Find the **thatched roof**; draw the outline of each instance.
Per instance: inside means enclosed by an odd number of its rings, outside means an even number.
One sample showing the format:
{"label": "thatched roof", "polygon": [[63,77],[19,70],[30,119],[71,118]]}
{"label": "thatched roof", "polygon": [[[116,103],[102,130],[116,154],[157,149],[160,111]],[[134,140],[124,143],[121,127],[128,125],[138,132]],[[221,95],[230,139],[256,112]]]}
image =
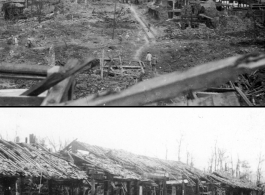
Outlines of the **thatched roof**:
{"label": "thatched roof", "polygon": [[258,187],[252,183],[248,181],[233,177],[233,176],[228,173],[223,171],[224,172],[217,171],[219,172],[215,172],[209,176],[216,181],[223,183],[223,184],[228,185],[234,188],[242,188],[247,189],[258,190]]}
{"label": "thatched roof", "polygon": [[[73,157],[83,161],[92,167],[96,167],[96,168],[114,175],[117,177],[125,179],[130,179],[147,180],[153,177],[157,176],[161,178],[164,176],[168,177],[171,180],[181,180],[183,177],[188,180],[190,185],[195,185],[195,180],[199,181],[199,184],[202,185],[201,181],[205,181],[213,183],[218,183],[234,187],[257,190],[257,188],[252,184],[248,182],[244,182],[238,179],[230,178],[219,175],[216,173],[213,174],[207,173],[193,167],[191,167],[184,163],[177,161],[164,160],[157,158],[149,157],[141,155],[137,155],[123,150],[107,149],[109,148],[100,147],[77,141],[73,141],[66,149],[72,148],[72,153],[70,150],[68,151]],[[75,150],[83,150],[88,152],[88,154],[83,153],[74,151]]]}
{"label": "thatched roof", "polygon": [[25,176],[40,177],[41,175],[45,178],[62,179],[86,179],[86,174],[73,164],[51,153],[44,148],[38,149],[37,148],[25,143],[18,143],[8,142],[4,140],[0,139],[0,177],[3,176],[21,176],[19,175]]}
{"label": "thatched roof", "polygon": [[123,150],[117,150],[100,147],[77,141],[72,142],[72,148],[73,148],[90,152],[89,154],[75,153],[71,153],[71,155],[77,158],[82,159],[91,165],[101,169],[111,174],[115,175],[124,179],[131,179],[146,180],[153,177],[168,177],[174,180],[178,180],[182,179],[182,176],[189,180],[191,184],[195,185],[194,179],[203,178],[207,178],[205,174],[201,171],[195,168],[189,166],[181,162],[175,161],[164,160],[157,158],[149,157],[141,155],[137,155]]}

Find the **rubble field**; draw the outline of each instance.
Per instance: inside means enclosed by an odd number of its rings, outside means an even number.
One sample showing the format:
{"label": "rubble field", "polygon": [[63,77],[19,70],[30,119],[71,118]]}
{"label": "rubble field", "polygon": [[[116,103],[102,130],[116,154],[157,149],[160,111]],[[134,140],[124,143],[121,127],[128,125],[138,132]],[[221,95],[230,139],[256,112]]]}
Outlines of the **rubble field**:
{"label": "rubble field", "polygon": [[[144,28],[138,22],[130,11],[130,5],[118,2],[116,10],[116,19],[114,39],[112,39],[113,27],[114,2],[113,0],[102,1],[90,2],[87,6],[83,3],[78,4],[72,3],[65,5],[64,12],[54,15],[47,12],[39,23],[37,17],[32,17],[14,22],[0,18],[0,26],[4,26],[0,30],[0,61],[16,64],[24,63],[39,66],[48,66],[50,61],[50,47],[54,45],[55,61],[55,65],[64,66],[69,58],[83,59],[89,56],[93,56],[98,58],[102,58],[102,51],[104,48],[104,57],[111,59],[116,58],[120,59],[120,64],[127,65],[131,63],[135,58],[136,51],[145,44],[148,44],[141,51],[139,60],[145,61],[147,50],[159,57],[157,67],[158,75],[165,74],[174,71],[183,71],[195,66],[208,62],[222,59],[240,54],[246,54],[254,52],[265,52],[265,33],[264,29],[256,28],[249,18],[233,15],[223,16],[221,12],[211,12],[212,16],[217,17],[217,28],[213,29],[207,28],[205,24],[200,23],[198,28],[193,28],[189,27],[182,31],[178,23],[166,18],[164,13],[158,21],[148,14],[147,2],[139,5],[133,5],[139,15],[145,24],[150,23],[156,40],[155,41],[146,43]],[[113,74],[115,75],[104,74],[104,79],[100,78],[99,67],[92,70],[83,72],[76,77],[75,99],[106,90],[120,91],[129,87],[142,80],[149,79],[155,76],[149,67],[145,67],[145,73],[138,78],[129,74]],[[262,70],[258,75],[262,82],[257,82],[247,76],[238,80],[239,86],[242,90],[246,91],[257,101],[257,105],[262,105],[265,93],[257,93],[255,88],[263,89]],[[25,88],[29,88],[39,81],[31,81],[15,79],[0,79],[0,89]],[[18,38],[18,46],[8,42],[13,35]],[[29,48],[25,47],[27,40],[31,40],[33,47]],[[118,39],[122,36],[122,42]],[[255,92],[253,96],[253,89]]]}

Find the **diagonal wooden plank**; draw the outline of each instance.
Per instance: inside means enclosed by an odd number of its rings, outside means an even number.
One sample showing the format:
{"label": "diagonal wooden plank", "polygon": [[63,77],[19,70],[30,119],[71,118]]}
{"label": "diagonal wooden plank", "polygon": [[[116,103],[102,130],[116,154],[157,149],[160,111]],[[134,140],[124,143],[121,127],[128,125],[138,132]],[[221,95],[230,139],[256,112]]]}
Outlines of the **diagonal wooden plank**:
{"label": "diagonal wooden plank", "polygon": [[74,101],[66,102],[59,105],[61,106],[79,106],[83,105],[88,106],[133,106],[142,105],[164,99],[175,97],[190,90],[201,90],[206,88],[220,85],[231,80],[236,79],[238,74],[245,72],[254,70],[265,66],[265,54],[250,54],[243,56],[237,56],[214,62],[209,63],[192,68],[187,71],[182,73],[178,72],[175,72],[160,76],[137,84],[128,89],[116,94],[91,99],[84,98]]}
{"label": "diagonal wooden plank", "polygon": [[55,73],[47,77],[47,78],[31,88],[22,94],[20,95],[32,96],[36,96],[45,91],[49,89],[63,80],[72,75],[83,69],[84,67],[89,66],[89,68],[92,68],[99,64],[99,60],[94,58],[89,58],[85,60],[84,61],[84,62],[65,72],[61,72]]}
{"label": "diagonal wooden plank", "polygon": [[[71,76],[65,79],[53,87],[49,90],[48,94],[42,103],[41,106],[46,106],[47,104],[60,103],[69,90],[70,87],[74,79],[74,75]],[[79,63],[77,59],[69,59],[65,66],[66,71],[67,70],[69,70],[73,68],[79,64],[77,63]]]}

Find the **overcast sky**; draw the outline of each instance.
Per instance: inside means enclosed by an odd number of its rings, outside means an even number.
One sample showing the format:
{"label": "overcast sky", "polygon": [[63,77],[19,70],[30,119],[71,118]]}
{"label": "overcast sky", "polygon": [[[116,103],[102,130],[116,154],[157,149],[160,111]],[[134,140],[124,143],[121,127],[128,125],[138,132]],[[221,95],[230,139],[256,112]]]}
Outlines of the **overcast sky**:
{"label": "overcast sky", "polygon": [[208,109],[188,108],[159,109],[153,108],[93,108],[49,109],[28,108],[24,109],[3,109],[2,107],[0,114],[1,121],[0,126],[0,134],[5,139],[13,140],[16,134],[23,139],[31,133],[33,133],[38,137],[49,137],[57,140],[62,139],[72,140],[76,138],[80,141],[109,148],[123,149],[134,153],[157,157],[165,159],[167,147],[168,151],[168,159],[177,160],[177,141],[183,134],[183,140],[181,154],[181,160],[186,162],[186,158],[185,154],[187,150],[193,155],[195,167],[203,169],[207,167],[209,157],[214,146],[215,140],[220,148],[226,149],[228,155],[232,155],[235,162],[238,157],[242,160],[247,160],[255,173],[258,161],[258,154],[263,150],[265,155],[265,144],[264,119],[265,109],[230,109],[212,108]]}

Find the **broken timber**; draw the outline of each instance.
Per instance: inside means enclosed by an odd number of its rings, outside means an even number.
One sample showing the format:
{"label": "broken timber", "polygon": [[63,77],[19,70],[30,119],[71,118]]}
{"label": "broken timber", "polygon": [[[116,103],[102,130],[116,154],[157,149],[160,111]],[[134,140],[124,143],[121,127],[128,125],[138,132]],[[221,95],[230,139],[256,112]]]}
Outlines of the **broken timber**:
{"label": "broken timber", "polygon": [[220,85],[231,80],[235,80],[238,74],[245,72],[254,70],[265,66],[265,54],[250,54],[243,56],[237,56],[214,62],[207,63],[190,69],[187,71],[182,73],[176,72],[171,73],[142,82],[135,85],[130,88],[118,93],[111,95],[94,98],[83,98],[78,100],[66,102],[59,104],[55,104],[58,106],[79,106],[83,105],[88,106],[132,106],[143,105],[165,99],[176,97],[191,90],[201,90],[206,88]]}
{"label": "broken timber", "polygon": [[79,64],[73,68],[64,72],[60,72],[54,73],[49,76],[44,80],[38,84],[34,86],[22,94],[22,95],[31,96],[36,96],[52,87],[68,77],[82,70],[84,67],[89,66],[89,68],[92,68],[99,64],[97,59],[91,58],[87,58],[83,63]]}
{"label": "broken timber", "polygon": [[[60,103],[63,99],[66,100],[72,100],[70,99],[72,98],[68,99],[68,92],[72,84],[74,79],[74,75],[71,76],[65,79],[50,89],[48,94],[46,98],[44,100],[41,105],[44,106],[48,104],[49,103]],[[69,70],[73,68],[79,64],[78,60],[74,59],[73,60],[69,60],[65,66],[66,69]]]}

